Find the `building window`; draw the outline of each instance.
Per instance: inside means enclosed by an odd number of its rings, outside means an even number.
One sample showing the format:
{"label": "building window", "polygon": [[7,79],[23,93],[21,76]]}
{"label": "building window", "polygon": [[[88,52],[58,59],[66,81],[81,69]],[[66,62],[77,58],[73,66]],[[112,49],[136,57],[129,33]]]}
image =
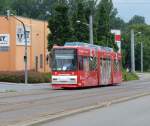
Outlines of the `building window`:
{"label": "building window", "polygon": [[40,68],[43,68],[43,55],[41,53],[40,58]]}

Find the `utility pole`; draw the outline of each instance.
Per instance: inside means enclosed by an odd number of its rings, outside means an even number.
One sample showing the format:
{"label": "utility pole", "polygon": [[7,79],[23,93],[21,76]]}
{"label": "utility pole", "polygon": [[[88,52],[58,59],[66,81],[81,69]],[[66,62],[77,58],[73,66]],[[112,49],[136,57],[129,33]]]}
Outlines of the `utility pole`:
{"label": "utility pole", "polygon": [[87,27],[88,25],[89,31],[89,40],[90,44],[94,44],[93,39],[93,17],[91,13],[89,16],[89,24],[82,22],[79,20],[75,21],[78,23],[81,23],[86,25]]}
{"label": "utility pole", "polygon": [[135,46],[134,42],[135,44],[134,39],[134,30],[132,28],[131,33],[131,72],[135,72],[135,48],[134,50]]}
{"label": "utility pole", "polygon": [[141,42],[141,73],[143,73],[143,42]]}
{"label": "utility pole", "polygon": [[93,18],[92,14],[90,14],[89,19],[89,36],[90,44],[93,44]]}
{"label": "utility pole", "polygon": [[25,53],[24,57],[25,67],[24,74],[25,72],[25,84],[29,83],[28,82],[28,71],[27,64],[28,66],[27,61],[27,41],[26,28],[24,22],[17,18],[17,17],[10,13],[10,10],[7,10],[7,14],[8,20],[10,16],[11,16],[21,23],[23,27],[24,31],[25,47],[23,48],[25,48],[25,52],[23,53]]}

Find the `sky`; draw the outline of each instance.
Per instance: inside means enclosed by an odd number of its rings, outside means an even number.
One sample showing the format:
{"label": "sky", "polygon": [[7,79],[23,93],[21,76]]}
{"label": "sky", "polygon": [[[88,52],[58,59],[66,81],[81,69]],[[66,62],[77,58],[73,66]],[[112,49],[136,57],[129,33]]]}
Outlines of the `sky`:
{"label": "sky", "polygon": [[127,22],[135,15],[145,16],[143,17],[145,17],[146,23],[150,25],[150,0],[113,0],[114,7],[117,8],[118,12],[118,16],[125,20]]}

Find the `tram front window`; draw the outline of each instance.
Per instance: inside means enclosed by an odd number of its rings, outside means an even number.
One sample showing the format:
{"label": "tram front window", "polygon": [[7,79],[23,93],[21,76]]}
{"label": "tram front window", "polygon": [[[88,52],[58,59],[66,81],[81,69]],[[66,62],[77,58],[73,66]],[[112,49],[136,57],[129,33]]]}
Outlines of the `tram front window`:
{"label": "tram front window", "polygon": [[52,63],[53,61],[52,66],[52,70],[57,71],[72,71],[77,70],[77,60],[76,51],[73,49],[55,49],[53,52],[53,58]]}

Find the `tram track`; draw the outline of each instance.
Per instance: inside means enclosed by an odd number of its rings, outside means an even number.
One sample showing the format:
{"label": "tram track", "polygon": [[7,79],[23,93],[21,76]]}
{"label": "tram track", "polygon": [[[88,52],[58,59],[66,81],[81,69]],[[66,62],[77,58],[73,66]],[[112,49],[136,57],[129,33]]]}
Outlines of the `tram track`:
{"label": "tram track", "polygon": [[44,117],[48,115],[52,115],[50,116],[56,115],[61,112],[69,111],[71,110],[80,108],[93,105],[99,103],[101,103],[109,101],[126,97],[144,93],[150,92],[150,81],[146,80],[148,81],[136,81],[124,83],[119,86],[114,86],[91,88],[92,89],[74,90],[45,90],[33,91],[18,93],[10,93],[6,96],[0,94],[0,126],[3,124],[2,126],[6,125],[7,126],[14,124],[18,124],[22,122],[29,121],[31,121],[40,117]]}
{"label": "tram track", "polygon": [[[83,97],[85,94],[85,97],[88,93],[89,95],[89,92],[86,93],[85,91],[82,96],[82,94],[83,93],[77,94],[79,95],[73,94],[76,93],[75,91],[72,95],[71,91],[70,93],[69,91],[70,95],[68,96],[68,94],[65,94],[56,96],[52,96],[52,94],[57,93],[57,92],[52,92],[54,93],[50,92],[47,93],[33,94],[28,95],[31,96],[35,96],[39,97],[43,95],[44,97],[45,95],[45,97],[37,99],[24,101],[14,102],[14,104],[19,104],[21,102],[32,102],[33,103],[37,101],[46,100],[51,99],[52,100],[58,97],[60,98],[64,97],[72,97],[73,95],[78,96],[79,96]],[[27,97],[29,96],[27,95],[23,95],[21,96],[16,96],[18,97],[13,96],[13,98],[22,97],[21,98],[22,100],[24,96]],[[96,95],[94,94],[99,93],[99,91],[93,91],[92,93],[91,91],[91,95]],[[117,90],[117,92],[121,90],[122,93],[125,89],[114,89],[112,90]],[[5,97],[9,99],[7,100],[12,99],[12,97]],[[101,91],[101,93],[105,93],[105,91]],[[0,97],[0,104],[2,100]],[[109,92],[109,91],[106,93],[111,93],[112,91]],[[63,93],[61,92],[59,92],[59,93]],[[11,104],[13,104],[12,102]],[[4,100],[4,97],[3,98]]]}
{"label": "tram track", "polygon": [[[40,91],[42,90],[31,91],[21,92],[14,92],[0,93],[0,99],[11,98],[21,97],[26,96],[34,96],[50,94],[60,92],[58,93],[62,92],[66,92],[67,91],[62,89],[58,90],[54,90],[49,88],[50,89],[44,90]],[[146,81],[141,81],[144,83],[149,83]],[[87,90],[89,88],[85,89],[87,88],[83,89],[83,90]],[[135,85],[132,86],[135,88]],[[98,87],[94,87],[95,89]],[[133,82],[128,82],[131,83]],[[73,91],[75,90],[70,90]],[[140,82],[139,80],[138,82]],[[130,88],[132,88],[131,86]]]}
{"label": "tram track", "polygon": [[[65,90],[61,89],[57,90],[49,89],[47,90],[39,91],[41,90],[37,91],[38,90],[34,91],[30,92],[31,91],[23,92],[12,92],[4,93],[0,93],[0,100],[3,99],[10,98],[14,98],[26,96],[33,96],[44,95],[51,94],[59,92],[60,93],[65,92],[70,90]],[[81,89],[83,90],[87,90],[88,88],[84,88],[86,89]],[[71,90],[70,92],[74,91],[78,91],[76,90]],[[94,87],[94,88],[95,89],[99,87]],[[93,89],[92,87],[91,89],[88,90],[90,90]],[[149,82],[144,82],[147,83]]]}
{"label": "tram track", "polygon": [[[97,100],[99,101],[94,103],[91,99],[91,103],[90,104],[86,104],[85,106],[85,104],[77,107],[78,106],[74,107],[70,107],[70,105],[68,108],[64,109],[60,109],[57,111],[52,112],[48,111],[46,111],[42,113],[41,112],[38,116],[37,114],[35,118],[31,118],[30,120],[25,118],[24,120],[18,120],[18,124],[22,121],[25,122],[27,122],[35,120],[41,117],[42,118],[49,116],[53,116],[52,117],[57,115],[58,114],[59,116],[59,113],[64,113],[74,110],[81,108],[88,107],[89,105],[89,107],[97,104],[101,104],[102,103],[103,104],[104,103],[108,103],[109,105],[109,101],[114,101],[116,99],[121,99],[124,97],[125,98],[129,96],[127,95],[123,95],[123,97],[122,96],[116,97],[114,97],[112,96],[106,99],[101,101],[100,103],[99,100]],[[137,92],[135,93],[131,93],[133,94],[129,97],[133,97],[139,94],[142,94],[142,92]],[[21,126],[22,125],[17,125],[17,126]],[[14,123],[15,125],[15,122],[11,122]],[[56,107],[58,107],[57,105]]]}
{"label": "tram track", "polygon": [[[56,96],[52,96],[50,95],[52,94],[48,94],[51,96],[48,96],[49,97],[39,99],[26,101],[22,101],[20,104],[20,102],[10,103],[12,104],[7,106],[8,103],[4,104],[1,104],[4,105],[4,108],[0,105],[1,106],[0,111],[0,112],[15,111],[17,109],[17,110],[21,109],[25,109],[25,108],[38,106],[45,105],[59,104],[64,102],[71,101],[79,100],[92,97],[99,97],[100,95],[104,97],[106,97],[106,96],[111,94],[112,93],[117,95],[121,93],[125,93],[130,90],[128,89],[113,89],[115,90],[104,92],[106,91],[103,91],[99,92],[99,91],[88,93],[82,94],[82,93],[77,95],[77,94],[70,95],[68,96],[69,95]],[[140,88],[136,89],[137,90],[141,90],[141,86]],[[10,109],[9,107],[10,105]],[[16,109],[14,109],[15,107]]]}
{"label": "tram track", "polygon": [[[34,90],[30,91],[16,92],[6,92],[0,93],[0,99],[5,98],[22,97],[20,96],[28,96],[32,95],[30,96],[35,95],[45,94],[54,93],[60,92],[64,92],[67,91],[62,89],[54,90],[50,88],[49,89],[43,90],[42,91],[39,89],[35,91]],[[137,82],[140,83],[138,82],[147,83],[149,82],[143,80],[141,81],[140,79],[139,81],[135,81],[133,82]],[[86,90],[89,88],[86,88],[82,90]],[[133,81],[129,82],[127,83],[133,83],[131,82]],[[135,87],[135,86],[136,85],[132,86]],[[94,88],[96,88],[95,86]]]}

